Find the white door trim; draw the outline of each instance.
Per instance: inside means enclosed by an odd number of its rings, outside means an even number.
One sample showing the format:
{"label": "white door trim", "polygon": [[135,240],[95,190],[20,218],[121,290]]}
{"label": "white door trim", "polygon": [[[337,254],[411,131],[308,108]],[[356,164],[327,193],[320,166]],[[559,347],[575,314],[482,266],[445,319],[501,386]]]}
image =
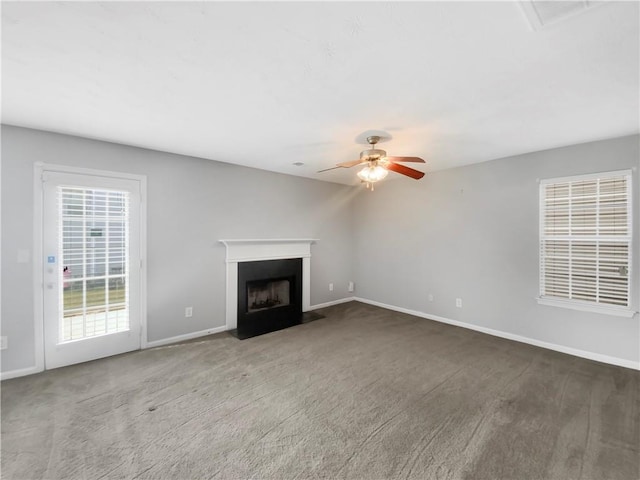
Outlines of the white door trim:
{"label": "white door trim", "polygon": [[147,189],[147,176],[143,175],[78,167],[40,162],[34,162],[34,211],[33,264],[34,282],[33,286],[34,296],[34,337],[35,369],[32,373],[44,371],[44,357],[45,345],[44,341],[43,276],[43,214],[44,216],[42,178],[44,172],[67,173],[138,181],[140,185],[140,258],[141,265],[140,274],[140,340],[142,350],[147,347],[147,260],[147,209],[146,205]]}

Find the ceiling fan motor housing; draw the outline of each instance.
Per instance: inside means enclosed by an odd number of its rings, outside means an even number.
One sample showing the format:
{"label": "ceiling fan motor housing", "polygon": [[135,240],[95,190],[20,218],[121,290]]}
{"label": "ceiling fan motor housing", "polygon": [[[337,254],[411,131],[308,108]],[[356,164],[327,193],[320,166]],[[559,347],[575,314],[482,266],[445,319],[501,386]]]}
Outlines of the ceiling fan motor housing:
{"label": "ceiling fan motor housing", "polygon": [[378,160],[384,157],[386,157],[386,151],[379,149],[367,149],[369,150],[365,150],[360,153],[360,159],[364,161],[365,160],[369,161]]}

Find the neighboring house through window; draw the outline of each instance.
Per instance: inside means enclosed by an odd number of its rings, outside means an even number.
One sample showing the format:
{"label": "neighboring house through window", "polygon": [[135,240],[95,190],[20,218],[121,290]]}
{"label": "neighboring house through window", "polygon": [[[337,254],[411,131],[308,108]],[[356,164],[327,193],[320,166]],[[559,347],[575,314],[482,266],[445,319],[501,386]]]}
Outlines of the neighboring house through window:
{"label": "neighboring house through window", "polygon": [[632,235],[631,188],[631,171],[622,171],[543,180],[540,186],[540,290],[539,303],[631,317],[635,313],[630,310]]}

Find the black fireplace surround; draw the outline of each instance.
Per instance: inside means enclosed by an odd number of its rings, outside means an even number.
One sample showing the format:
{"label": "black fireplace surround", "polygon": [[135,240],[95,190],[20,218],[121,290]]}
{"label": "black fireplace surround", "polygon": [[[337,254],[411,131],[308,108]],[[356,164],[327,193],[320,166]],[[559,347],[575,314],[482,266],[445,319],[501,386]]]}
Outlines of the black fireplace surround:
{"label": "black fireplace surround", "polygon": [[238,280],[237,333],[238,338],[243,339],[282,329],[302,323],[302,258],[288,259],[245,262],[238,263]]}

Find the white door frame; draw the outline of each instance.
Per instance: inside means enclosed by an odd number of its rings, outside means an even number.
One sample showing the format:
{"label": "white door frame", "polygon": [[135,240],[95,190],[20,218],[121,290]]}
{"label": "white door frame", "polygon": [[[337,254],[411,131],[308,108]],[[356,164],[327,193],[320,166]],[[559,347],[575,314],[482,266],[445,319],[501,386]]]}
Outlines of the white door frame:
{"label": "white door frame", "polygon": [[147,348],[147,271],[146,267],[147,259],[147,213],[146,209],[147,181],[146,175],[142,175],[120,172],[93,169],[39,162],[35,162],[34,169],[34,182],[33,186],[34,196],[34,232],[33,243],[34,247],[33,264],[34,282],[33,286],[34,296],[34,339],[35,369],[34,373],[43,371],[45,366],[44,313],[44,279],[43,275],[44,265],[43,236],[43,191],[42,180],[44,172],[67,173],[133,180],[140,182],[140,259],[141,263],[140,274],[140,340],[142,349]]}

